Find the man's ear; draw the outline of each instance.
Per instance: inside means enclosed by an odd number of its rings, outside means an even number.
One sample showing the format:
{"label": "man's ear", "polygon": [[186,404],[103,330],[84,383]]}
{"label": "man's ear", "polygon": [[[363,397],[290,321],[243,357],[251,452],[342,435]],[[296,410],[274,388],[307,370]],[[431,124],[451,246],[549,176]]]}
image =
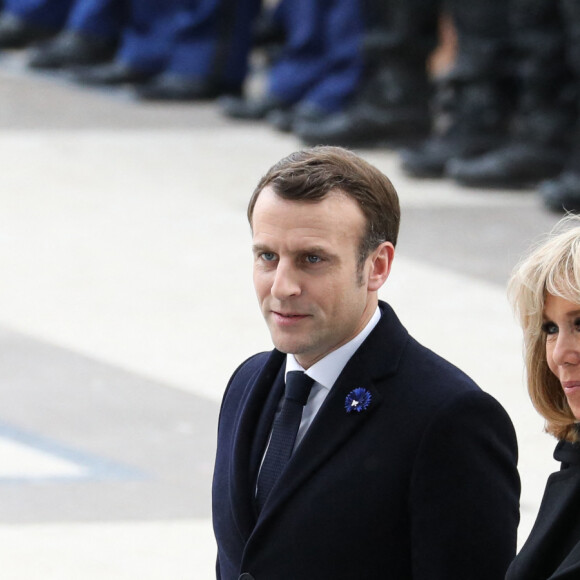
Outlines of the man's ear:
{"label": "man's ear", "polygon": [[387,279],[389,275],[394,257],[395,249],[391,242],[384,242],[372,252],[370,258],[370,268],[368,278],[368,291],[378,291]]}

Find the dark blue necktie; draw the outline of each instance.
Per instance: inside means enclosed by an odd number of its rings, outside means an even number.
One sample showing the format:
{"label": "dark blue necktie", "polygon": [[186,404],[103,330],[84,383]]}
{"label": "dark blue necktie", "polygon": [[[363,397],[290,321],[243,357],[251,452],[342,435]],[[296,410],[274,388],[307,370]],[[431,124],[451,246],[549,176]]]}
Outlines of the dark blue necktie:
{"label": "dark blue necktie", "polygon": [[291,456],[302,417],[302,413],[312,387],[314,380],[301,371],[292,371],[287,373],[286,378],[285,394],[281,408],[273,423],[271,438],[258,476],[256,500],[259,510],[261,510],[267,497]]}

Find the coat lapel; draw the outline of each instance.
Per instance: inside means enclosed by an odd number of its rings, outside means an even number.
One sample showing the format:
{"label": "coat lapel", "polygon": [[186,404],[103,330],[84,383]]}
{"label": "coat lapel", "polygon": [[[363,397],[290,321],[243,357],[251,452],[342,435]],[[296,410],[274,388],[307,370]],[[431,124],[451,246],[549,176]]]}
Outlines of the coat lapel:
{"label": "coat lapel", "polygon": [[[578,529],[573,529],[580,491],[577,468],[573,471],[566,469],[550,475],[535,524],[522,549],[509,568],[506,578],[527,578],[556,580],[572,578],[571,571],[580,569],[580,550],[577,544],[570,549],[570,541],[578,536]],[[566,549],[571,550],[563,562],[559,560],[557,554],[565,553]]]}
{"label": "coat lapel", "polygon": [[240,403],[241,409],[235,431],[230,477],[232,482],[231,491],[231,501],[237,526],[242,536],[247,539],[251,533],[256,520],[254,507],[255,483],[256,474],[278,402],[283,390],[283,380],[279,379],[285,358],[284,354],[274,350],[254,382],[246,391],[246,396]]}
{"label": "coat lapel", "polygon": [[[545,537],[550,537],[555,546],[562,548],[566,546],[569,552],[551,576],[549,580],[566,580],[580,577],[580,542],[575,541],[579,538],[580,526],[576,524],[577,518],[572,514],[576,513],[580,492],[579,470],[580,464],[580,443],[572,443],[560,440],[554,452],[554,458],[561,463],[562,467],[561,471],[551,475],[542,502],[541,512],[547,515],[548,520],[547,525],[542,526],[541,530],[548,531]],[[570,548],[571,540],[577,542]],[[540,543],[544,537],[540,535]],[[545,523],[546,515],[542,517]]]}
{"label": "coat lapel", "polygon": [[[381,303],[382,316],[377,326],[350,360],[332,388],[313,423],[276,484],[262,511],[260,519],[265,518],[285,502],[289,496],[296,492],[305,481],[343,445],[348,441],[365,422],[371,419],[376,409],[386,403],[384,384],[377,388],[377,381],[395,373],[408,335],[390,307]],[[346,398],[352,390],[359,387],[368,390],[371,394],[371,402],[365,411],[347,413],[345,407]]]}

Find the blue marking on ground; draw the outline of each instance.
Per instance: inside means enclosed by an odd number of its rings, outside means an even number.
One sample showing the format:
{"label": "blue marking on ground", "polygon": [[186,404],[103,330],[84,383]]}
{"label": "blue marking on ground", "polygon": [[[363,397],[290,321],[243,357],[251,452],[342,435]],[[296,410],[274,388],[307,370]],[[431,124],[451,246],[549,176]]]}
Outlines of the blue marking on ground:
{"label": "blue marking on ground", "polygon": [[82,469],[81,473],[72,475],[36,476],[35,475],[18,477],[4,476],[0,475],[0,484],[17,483],[72,483],[88,481],[112,481],[143,480],[148,478],[144,472],[138,469],[79,450],[63,444],[53,439],[0,422],[0,438],[8,439],[59,459],[67,461]]}

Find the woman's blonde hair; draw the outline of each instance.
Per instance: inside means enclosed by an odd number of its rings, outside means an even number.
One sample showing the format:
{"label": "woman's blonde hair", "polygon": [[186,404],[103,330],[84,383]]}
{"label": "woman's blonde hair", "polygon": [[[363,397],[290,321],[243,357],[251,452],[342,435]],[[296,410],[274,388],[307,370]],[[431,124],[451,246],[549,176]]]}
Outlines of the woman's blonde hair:
{"label": "woman's blonde hair", "polygon": [[580,305],[580,216],[568,215],[561,220],[543,242],[534,248],[515,268],[508,285],[508,297],[523,329],[525,359],[528,389],[532,402],[536,409],[546,420],[546,431],[559,439],[574,441],[578,439],[574,424],[576,420],[569,406],[558,378],[549,369],[546,357],[546,336],[542,329],[544,305],[547,294],[551,294]]}

